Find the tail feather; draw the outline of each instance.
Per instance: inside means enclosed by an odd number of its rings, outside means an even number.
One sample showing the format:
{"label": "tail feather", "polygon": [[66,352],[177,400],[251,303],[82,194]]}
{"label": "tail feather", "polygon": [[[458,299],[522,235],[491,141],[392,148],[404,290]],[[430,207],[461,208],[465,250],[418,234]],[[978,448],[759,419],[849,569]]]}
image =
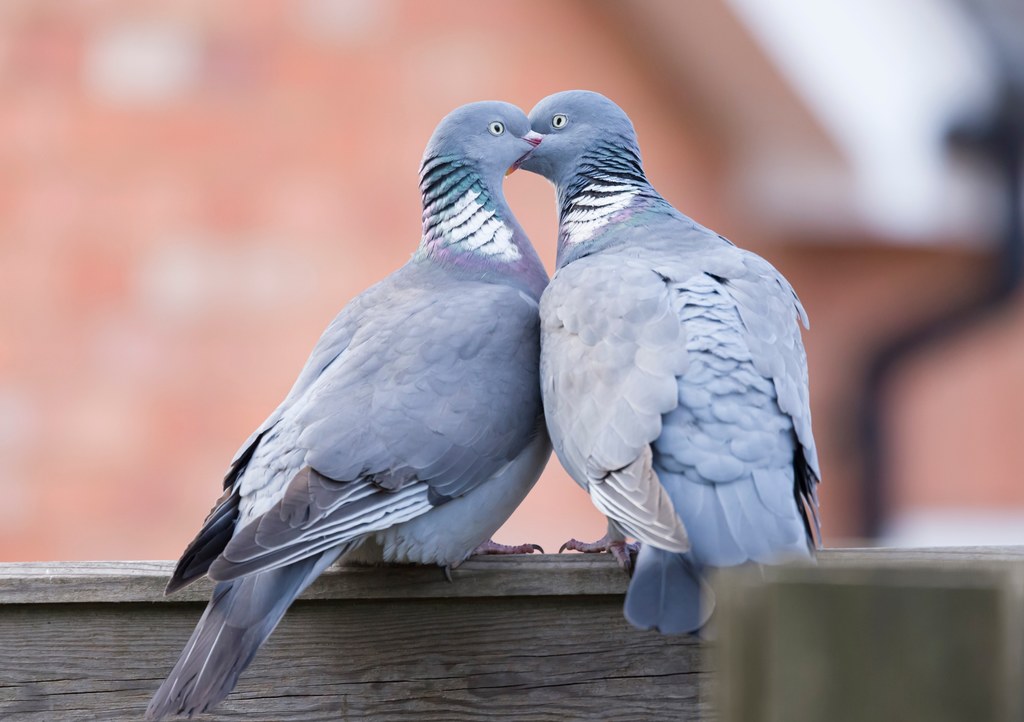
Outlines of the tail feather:
{"label": "tail feather", "polygon": [[159,720],[168,714],[184,714],[190,716],[204,712],[224,699],[233,689],[240,675],[252,661],[261,645],[273,631],[294,599],[328,566],[345,550],[338,548],[284,567],[217,584],[212,597],[190,639],[170,674],[155,694],[146,711],[145,720]]}
{"label": "tail feather", "polygon": [[703,579],[699,570],[687,554],[670,552],[648,545],[643,545],[640,550],[626,597],[624,611],[627,621],[640,629],[653,629],[666,634],[693,633],[701,629],[711,616],[715,603],[713,592]]}

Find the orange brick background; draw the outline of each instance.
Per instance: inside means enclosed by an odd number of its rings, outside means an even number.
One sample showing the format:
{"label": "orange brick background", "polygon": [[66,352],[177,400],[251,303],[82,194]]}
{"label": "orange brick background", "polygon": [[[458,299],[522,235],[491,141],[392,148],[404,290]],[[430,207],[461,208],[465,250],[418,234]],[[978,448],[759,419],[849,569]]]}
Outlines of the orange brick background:
{"label": "orange brick background", "polygon": [[[416,173],[423,145],[441,116],[464,102],[498,97],[528,109],[545,94],[577,86],[606,92],[630,112],[641,134],[650,175],[663,194],[688,213],[764,254],[792,278],[815,322],[808,339],[817,430],[826,479],[822,494],[829,539],[839,539],[856,529],[857,447],[852,435],[852,396],[872,341],[920,312],[969,291],[979,262],[970,254],[886,249],[857,239],[815,246],[762,237],[757,218],[726,213],[720,202],[725,152],[687,122],[660,79],[637,55],[609,18],[582,1],[516,3],[196,0],[117,1],[6,0],[0,12],[0,559],[176,558],[219,493],[223,470],[238,446],[287,391],[321,330],[348,299],[404,262],[418,242],[420,218]],[[920,365],[898,389],[897,499],[900,504],[1024,506],[1024,325],[1021,303],[1012,311]],[[497,538],[555,546],[569,536],[598,537],[604,522],[553,460],[540,485]],[[554,258],[554,196],[544,180],[519,172],[506,182],[510,201],[550,268]]]}

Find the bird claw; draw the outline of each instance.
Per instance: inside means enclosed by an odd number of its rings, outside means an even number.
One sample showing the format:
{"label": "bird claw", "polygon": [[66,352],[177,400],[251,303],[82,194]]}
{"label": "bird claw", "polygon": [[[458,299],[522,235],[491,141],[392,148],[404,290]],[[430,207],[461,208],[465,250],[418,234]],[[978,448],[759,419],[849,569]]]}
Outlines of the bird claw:
{"label": "bird claw", "polygon": [[638,553],[640,546],[639,542],[628,543],[623,540],[614,540],[607,535],[592,543],[582,542],[573,538],[564,543],[559,549],[559,553],[568,550],[584,553],[598,553],[607,552],[611,554],[622,570],[631,576],[633,565],[633,561]]}
{"label": "bird claw", "polygon": [[[469,556],[488,555],[501,555],[530,554],[535,551],[542,554],[544,553],[543,548],[536,544],[506,545],[497,543],[492,540],[488,540],[474,549]],[[443,566],[443,570],[446,580],[451,583],[453,579],[452,571],[461,565],[462,561]]]}
{"label": "bird claw", "polygon": [[544,553],[543,547],[535,544],[506,545],[497,543],[492,540],[488,540],[474,549],[470,556],[485,555],[501,555],[524,554],[530,554],[535,551],[542,554]]}
{"label": "bird claw", "polygon": [[638,555],[641,543],[637,542],[628,543],[620,540],[620,542],[614,542],[610,545],[608,550],[617,561],[621,569],[631,576],[637,555]]}

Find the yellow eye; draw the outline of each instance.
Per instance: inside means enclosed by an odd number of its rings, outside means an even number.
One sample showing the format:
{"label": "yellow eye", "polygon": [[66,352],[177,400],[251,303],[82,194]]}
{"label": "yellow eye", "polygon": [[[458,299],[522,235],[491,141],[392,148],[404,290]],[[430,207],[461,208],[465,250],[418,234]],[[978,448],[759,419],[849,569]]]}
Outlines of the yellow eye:
{"label": "yellow eye", "polygon": [[494,121],[489,124],[488,129],[491,134],[495,136],[499,136],[504,133],[505,127],[502,123],[497,121]]}
{"label": "yellow eye", "polygon": [[552,127],[556,129],[560,129],[566,126],[568,122],[568,117],[564,114],[557,114],[552,117],[551,123]]}

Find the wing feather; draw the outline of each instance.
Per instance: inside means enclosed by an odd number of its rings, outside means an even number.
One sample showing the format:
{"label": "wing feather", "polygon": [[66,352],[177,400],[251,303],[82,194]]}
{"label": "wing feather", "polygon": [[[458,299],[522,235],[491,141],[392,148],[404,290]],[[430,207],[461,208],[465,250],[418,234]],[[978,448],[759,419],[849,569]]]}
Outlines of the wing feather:
{"label": "wing feather", "polygon": [[665,417],[663,434],[656,443],[656,467],[692,537],[695,558],[702,563],[728,565],[751,561],[767,562],[781,555],[806,553],[817,541],[816,456],[810,425],[806,359],[796,322],[795,298],[789,285],[766,261],[731,246],[687,261],[665,260],[660,267],[678,291],[680,318],[687,332],[691,365],[679,379],[680,406]]}
{"label": "wing feather", "polygon": [[239,479],[241,506],[251,511],[209,569],[210,576],[221,581],[280,567],[413,518],[469,491],[507,467],[536,436],[541,410],[536,365],[539,346],[536,305],[516,290],[492,284],[471,283],[458,304],[445,303],[445,298],[425,287],[401,288],[389,314],[374,313],[354,325],[343,351],[295,395],[271,431],[260,438],[250,470]]}
{"label": "wing feather", "polygon": [[[574,479],[589,492],[594,505],[632,537],[664,549],[683,552],[689,548],[686,531],[652,466],[652,443],[661,433],[661,417],[679,403],[675,379],[686,367],[685,337],[675,317],[670,292],[663,278],[642,263],[596,256],[583,259],[560,270],[541,300],[542,345],[541,374],[548,428],[560,459]],[[607,278],[619,279],[610,285]]]}
{"label": "wing feather", "polygon": [[210,568],[209,574],[215,581],[226,581],[250,574],[279,568],[425,513],[433,506],[429,499],[430,485],[414,481],[396,490],[387,490],[366,479],[350,482],[335,482],[306,466],[293,480],[284,498],[265,514],[239,530]]}

